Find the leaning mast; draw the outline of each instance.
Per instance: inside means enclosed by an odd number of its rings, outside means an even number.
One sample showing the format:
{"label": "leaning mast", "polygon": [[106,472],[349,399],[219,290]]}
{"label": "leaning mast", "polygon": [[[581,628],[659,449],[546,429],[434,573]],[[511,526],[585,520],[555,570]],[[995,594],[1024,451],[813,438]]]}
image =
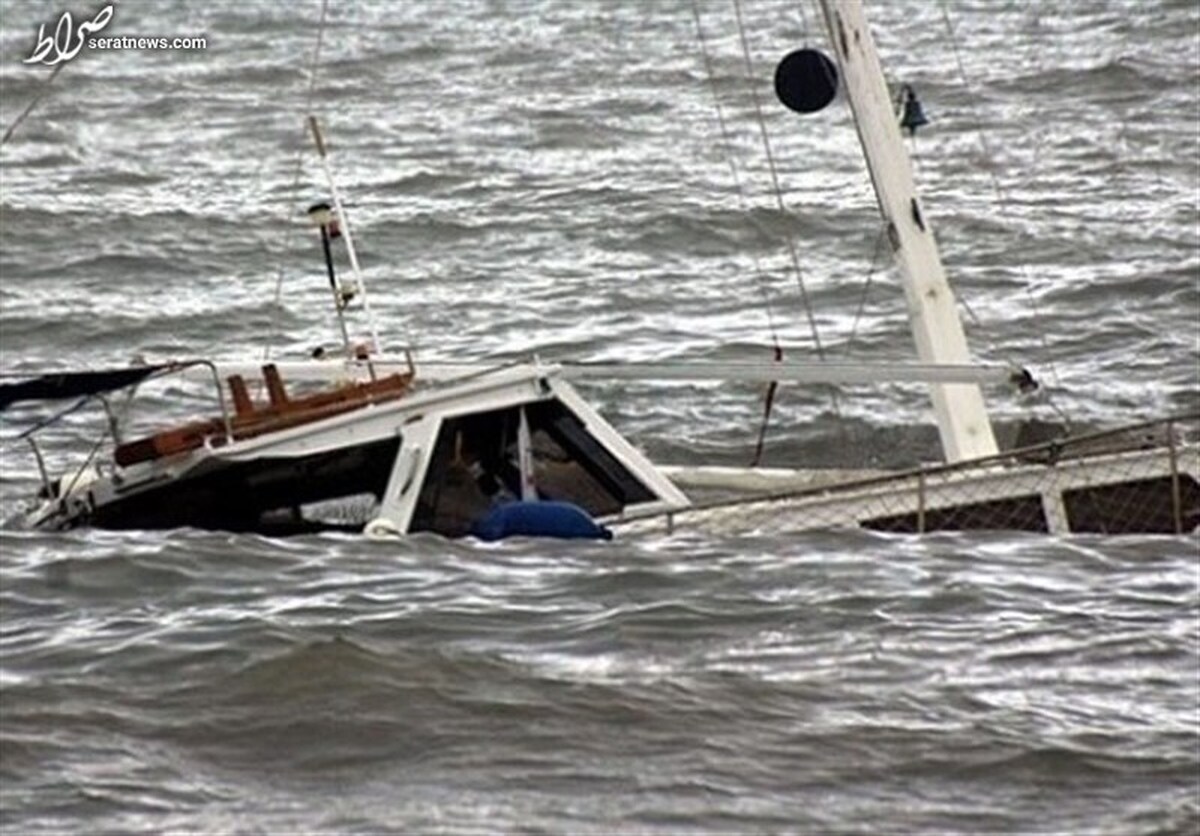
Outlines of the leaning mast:
{"label": "leaning mast", "polygon": [[[820,0],[833,48],[895,259],[900,267],[911,327],[921,362],[929,364],[969,365],[971,360],[955,297],[947,281],[930,222],[917,195],[911,162],[906,151],[876,49],[860,0]],[[968,383],[939,383],[931,385],[931,395],[945,457],[950,462],[994,455],[998,450],[979,385]]]}

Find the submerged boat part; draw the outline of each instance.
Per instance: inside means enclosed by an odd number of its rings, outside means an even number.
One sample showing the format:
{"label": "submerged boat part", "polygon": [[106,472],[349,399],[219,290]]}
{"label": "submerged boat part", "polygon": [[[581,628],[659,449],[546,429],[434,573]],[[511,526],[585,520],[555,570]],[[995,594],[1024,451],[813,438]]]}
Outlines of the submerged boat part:
{"label": "submerged boat part", "polygon": [[[690,530],[784,533],[816,529],[855,527],[901,533],[978,530],[1011,530],[1050,533],[1131,534],[1135,533],[1186,534],[1200,527],[1200,414],[1034,445],[979,460],[919,468],[897,473],[838,474],[822,480],[820,473],[775,472],[772,487],[755,484],[733,496],[695,504],[691,509],[614,525],[615,532]],[[692,477],[710,489],[722,486],[735,490],[747,488],[742,474],[707,471]]]}
{"label": "submerged boat part", "polygon": [[[105,428],[83,465],[52,479],[35,444],[43,485],[25,522],[52,531],[86,525],[120,529],[204,528],[281,535],[333,530],[390,536],[427,532],[449,537],[559,536],[592,537],[682,528],[731,532],[784,532],[846,526],[893,532],[1002,529],[1056,533],[1186,533],[1200,528],[1200,416],[1192,415],[1000,452],[980,387],[1000,383],[1027,393],[1038,385],[1024,368],[973,363],[928,216],[920,203],[900,129],[913,131],[927,121],[912,91],[902,91],[902,114],[896,113],[859,0],[820,0],[836,65],[815,50],[799,49],[782,62],[774,80],[782,101],[800,113],[821,110],[841,88],[849,102],[892,252],[900,269],[919,363],[826,363],[811,308],[805,303],[819,363],[785,362],[777,339],[773,362],[599,364],[520,362],[497,367],[415,364],[407,348],[401,358],[382,354],[349,224],[319,125],[313,116],[308,121],[331,198],[312,207],[343,350],[341,356],[303,363],[219,364],[206,360],[103,371],[44,375],[0,385],[0,407],[31,399],[78,398],[68,412],[97,398],[105,405]],[[944,462],[899,472],[657,467],[607,423],[570,382],[597,378],[768,383],[767,415],[778,383],[922,382],[929,386]],[[130,437],[102,396],[173,373],[215,387],[216,408],[207,416]],[[757,94],[752,94],[780,211],[785,211]],[[354,343],[346,313],[365,312],[371,339]],[[354,282],[338,280],[333,242],[343,242]],[[735,4],[746,66],[752,66],[740,8]],[[787,240],[802,297],[807,298],[793,241]]]}
{"label": "submerged boat part", "polygon": [[[573,504],[592,517],[607,518],[686,507],[689,499],[597,414],[551,366],[526,365],[415,391],[398,375],[296,398],[289,396],[275,366],[263,368],[270,404],[253,404],[240,376],[229,380],[237,410],[234,417],[193,422],[118,446],[110,466],[67,494],[46,497],[28,521],[37,527],[62,529],[83,525],[111,528],[163,529],[183,526],[282,535],[324,530],[365,530],[374,535],[428,531],[448,536],[464,536],[498,505],[521,498],[521,426],[524,419],[530,476],[539,497]],[[329,504],[341,500],[358,509],[361,519],[328,519]]]}
{"label": "submerged boat part", "polygon": [[486,542],[496,541],[516,536],[574,539],[610,540],[613,536],[611,530],[599,524],[583,509],[573,503],[549,501],[523,500],[497,506],[471,525],[470,534]]}

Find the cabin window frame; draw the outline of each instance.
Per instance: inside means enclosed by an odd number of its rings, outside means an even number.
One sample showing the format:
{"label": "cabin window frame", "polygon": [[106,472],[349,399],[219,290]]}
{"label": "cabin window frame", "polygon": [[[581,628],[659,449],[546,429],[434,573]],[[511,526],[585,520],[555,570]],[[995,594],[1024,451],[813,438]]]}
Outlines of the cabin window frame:
{"label": "cabin window frame", "polygon": [[483,410],[438,416],[435,428],[430,428],[419,488],[416,492],[407,529],[413,534],[424,530],[452,537],[468,535],[472,523],[484,516],[495,505],[520,498],[520,476],[515,457],[521,409],[525,411],[534,452],[535,484],[542,498],[572,502],[599,519],[619,515],[631,507],[660,501],[664,498],[639,472],[623,460],[572,406],[554,394],[542,399],[495,405]]}

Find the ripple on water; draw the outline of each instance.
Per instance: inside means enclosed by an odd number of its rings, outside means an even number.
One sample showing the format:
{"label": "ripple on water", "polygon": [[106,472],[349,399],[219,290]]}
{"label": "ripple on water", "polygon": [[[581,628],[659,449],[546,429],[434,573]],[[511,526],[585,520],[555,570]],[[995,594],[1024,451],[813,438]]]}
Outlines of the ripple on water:
{"label": "ripple on water", "polygon": [[[330,831],[663,833],[894,830],[901,832],[1196,832],[1200,655],[1196,539],[1050,539],[988,534],[917,539],[856,533],[734,538],[679,535],[586,546],[365,541],[336,535],[279,541],[196,532],[35,534],[0,530],[0,821],[12,832]],[[795,242],[829,354],[854,358],[911,357],[899,285],[873,258],[879,223],[844,107],[805,121],[763,104],[787,212],[773,199],[731,9],[701,9],[731,141],[719,138],[690,12],[553,3],[536,13],[449,5],[332,5],[315,96],[388,345],[413,337],[425,356],[472,360],[526,354],[591,360],[767,357],[776,331],[790,358],[803,359],[812,343],[785,241]],[[1196,54],[1192,3],[1113,1],[1063,9],[964,4],[950,9],[970,83],[964,86],[936,3],[878,4],[876,32],[894,79],[916,84],[933,121],[917,144],[919,178],[957,289],[976,314],[967,325],[980,359],[1049,366],[1055,404],[1086,426],[1197,406]],[[204,53],[115,52],[76,59],[0,154],[0,365],[6,369],[124,364],[135,353],[248,355],[270,339],[283,357],[334,341],[318,247],[299,212],[326,192],[308,160],[293,191],[294,153],[309,144],[300,115],[319,8],[261,3],[117,9],[129,33],[207,33]],[[781,388],[768,441],[770,461],[820,463],[852,453],[865,467],[930,458],[935,439],[920,389],[852,392],[836,422],[824,391]],[[657,459],[745,464],[762,406],[757,387],[593,385],[587,395]],[[0,19],[0,124],[9,125],[45,77],[17,60],[46,10],[15,4]],[[743,8],[757,78],[818,24],[767,0]],[[0,477],[0,517],[37,487],[36,466],[6,446]],[[51,467],[89,449],[89,417],[72,414],[45,437]],[[197,404],[175,389],[147,392],[154,406],[184,418]],[[729,178],[724,146],[735,149],[745,206]],[[1028,410],[997,395],[1004,429]],[[38,417],[18,411],[4,439]]]}

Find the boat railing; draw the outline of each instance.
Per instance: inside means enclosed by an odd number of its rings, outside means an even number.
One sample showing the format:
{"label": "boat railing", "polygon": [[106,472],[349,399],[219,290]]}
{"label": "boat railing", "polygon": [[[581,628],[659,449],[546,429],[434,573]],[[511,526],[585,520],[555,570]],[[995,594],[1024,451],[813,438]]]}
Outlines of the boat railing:
{"label": "boat railing", "polygon": [[206,367],[211,372],[218,400],[221,416],[220,420],[225,431],[225,443],[231,443],[233,439],[233,427],[218,368],[215,363],[209,360],[196,360],[191,364]]}
{"label": "boat railing", "polygon": [[189,421],[116,446],[113,459],[118,466],[125,467],[199,449],[220,446],[311,423],[369,405],[401,397],[409,392],[412,375],[398,373],[365,381],[346,381],[319,392],[297,396],[289,393],[277,366],[271,362],[262,366],[262,383],[268,399],[261,404],[252,398],[245,378],[239,374],[230,375],[226,380],[234,403],[231,411],[226,400],[218,367],[210,361],[198,361],[210,369],[217,386],[221,418]]}
{"label": "boat railing", "polygon": [[[699,501],[684,511],[662,514],[670,527],[703,518],[706,527],[720,528],[720,519],[737,520],[743,529],[748,520],[759,519],[765,528],[793,525],[799,528],[858,526],[875,530],[919,533],[938,530],[992,529],[999,530],[1186,533],[1200,526],[1200,411],[1052,440],[964,462],[928,465],[842,481]],[[802,509],[784,521],[783,507]]]}

